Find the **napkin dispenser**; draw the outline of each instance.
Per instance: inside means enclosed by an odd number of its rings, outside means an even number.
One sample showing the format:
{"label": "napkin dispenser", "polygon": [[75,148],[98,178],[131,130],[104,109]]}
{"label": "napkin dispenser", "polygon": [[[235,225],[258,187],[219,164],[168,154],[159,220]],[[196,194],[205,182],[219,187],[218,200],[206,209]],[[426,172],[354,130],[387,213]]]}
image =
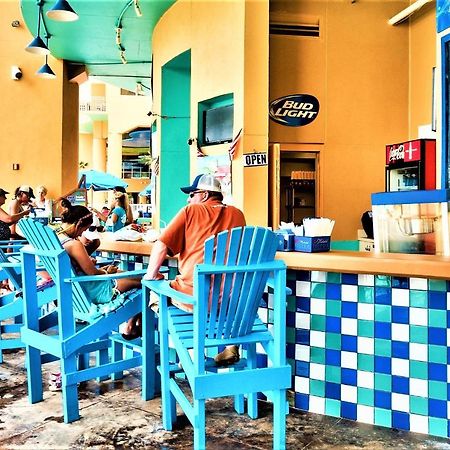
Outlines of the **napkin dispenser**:
{"label": "napkin dispenser", "polygon": [[277,235],[278,241],[277,250],[280,251],[293,251],[294,249],[294,240],[295,236],[293,232],[291,230],[287,229],[278,229],[280,230],[276,230],[273,232]]}

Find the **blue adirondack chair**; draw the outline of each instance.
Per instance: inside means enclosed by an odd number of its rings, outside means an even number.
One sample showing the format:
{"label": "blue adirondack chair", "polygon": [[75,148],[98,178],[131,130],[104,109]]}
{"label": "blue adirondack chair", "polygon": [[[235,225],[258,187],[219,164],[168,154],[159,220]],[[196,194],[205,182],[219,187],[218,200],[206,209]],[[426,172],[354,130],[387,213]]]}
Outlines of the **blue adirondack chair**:
{"label": "blue adirondack chair", "polygon": [[[167,281],[143,281],[144,286],[160,296],[159,317],[163,427],[170,431],[176,416],[176,399],[194,428],[194,449],[204,449],[206,444],[205,423],[205,399],[235,395],[235,408],[238,413],[244,413],[244,395],[247,399],[247,409],[250,417],[257,418],[257,392],[263,392],[273,403],[273,448],[279,450],[285,448],[286,418],[288,407],[286,400],[286,390],[291,384],[291,368],[286,362],[285,350],[286,268],[283,262],[274,260],[277,244],[276,236],[268,229],[256,227],[245,227],[223,232],[205,241],[204,254],[204,263],[196,266],[194,277],[194,293],[192,297],[173,290]],[[247,356],[229,370],[218,370],[213,361],[205,356],[205,350],[224,345],[243,345]],[[274,324],[271,332],[259,318],[257,312],[265,288],[270,280],[274,290]],[[192,403],[185,395],[176,380],[175,374],[182,369],[192,390]],[[256,346],[259,342],[268,354],[269,365],[257,369]],[[193,314],[185,312],[167,303],[167,297],[195,305]],[[169,335],[180,364],[169,359]]]}
{"label": "blue adirondack chair", "polygon": [[[101,276],[76,276],[67,253],[63,248],[54,230],[30,219],[22,219],[20,223],[21,229],[32,247],[22,248],[22,273],[24,293],[24,325],[21,329],[22,339],[26,346],[26,358],[28,390],[30,403],[35,403],[43,400],[42,367],[43,355],[49,355],[49,359],[59,359],[61,367],[64,420],[67,424],[79,418],[78,391],[78,383],[95,378],[102,379],[110,375],[115,379],[119,378],[124,370],[142,365],[142,396],[146,401],[154,396],[155,384],[155,329],[154,314],[146,308],[143,312],[142,328],[144,332],[142,340],[124,341],[118,333],[111,334],[122,323],[142,310],[141,288],[124,293],[108,304],[99,306],[94,305],[89,302],[82,287],[83,282],[142,275],[145,271],[141,270]],[[57,308],[44,318],[39,318],[35,283],[33,275],[37,257],[55,282],[57,293]],[[89,367],[90,353],[97,354],[97,362],[95,366]],[[48,326],[57,328],[57,334],[43,334]],[[141,352],[123,350],[136,350],[141,345]]]}
{"label": "blue adirondack chair", "polygon": [[[23,301],[22,280],[20,271],[21,265],[18,252],[5,254],[3,249],[10,248],[19,249],[24,243],[15,243],[11,245],[9,242],[3,246],[0,242],[0,260],[1,278],[9,281],[13,290],[0,296],[0,363],[3,363],[3,350],[21,348],[25,347],[19,335],[17,336],[22,325]],[[37,299],[39,308],[50,302],[56,298],[56,290],[53,283],[49,282],[37,287]],[[5,334],[10,334],[6,340]]]}

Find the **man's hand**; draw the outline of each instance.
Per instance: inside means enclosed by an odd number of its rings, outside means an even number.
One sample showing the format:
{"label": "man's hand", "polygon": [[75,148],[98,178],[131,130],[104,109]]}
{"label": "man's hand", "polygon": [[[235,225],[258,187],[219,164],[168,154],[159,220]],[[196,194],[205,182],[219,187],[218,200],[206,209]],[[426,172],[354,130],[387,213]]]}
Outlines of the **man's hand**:
{"label": "man's hand", "polygon": [[146,280],[159,280],[164,279],[164,275],[158,272],[156,275],[150,274],[152,273],[147,272],[144,276],[143,279]]}

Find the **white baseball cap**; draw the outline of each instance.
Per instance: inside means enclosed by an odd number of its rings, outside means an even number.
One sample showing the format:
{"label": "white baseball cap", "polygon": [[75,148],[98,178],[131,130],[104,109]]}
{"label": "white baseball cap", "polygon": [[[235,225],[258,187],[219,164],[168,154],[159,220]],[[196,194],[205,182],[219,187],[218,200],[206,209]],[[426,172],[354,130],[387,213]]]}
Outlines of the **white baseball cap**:
{"label": "white baseball cap", "polygon": [[183,187],[180,188],[182,192],[188,194],[195,191],[202,190],[213,192],[222,192],[221,185],[220,181],[211,174],[201,174],[196,176],[191,186]]}

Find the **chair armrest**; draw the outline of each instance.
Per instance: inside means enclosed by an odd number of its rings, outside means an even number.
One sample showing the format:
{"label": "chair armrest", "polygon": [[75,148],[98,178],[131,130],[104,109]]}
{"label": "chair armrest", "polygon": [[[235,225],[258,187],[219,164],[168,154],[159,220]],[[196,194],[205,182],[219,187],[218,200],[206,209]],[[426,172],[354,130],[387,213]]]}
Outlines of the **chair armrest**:
{"label": "chair armrest", "polygon": [[280,260],[275,260],[268,262],[258,263],[243,265],[225,265],[203,264],[197,264],[196,269],[197,273],[202,274],[213,274],[238,273],[251,271],[256,272],[279,270],[282,270],[286,268],[286,266],[284,262]]}
{"label": "chair armrest", "polygon": [[[118,272],[113,274],[97,275],[85,275],[73,277],[68,278],[64,279],[64,282],[78,282],[83,283],[81,282],[96,281],[103,281],[109,279],[118,279],[122,278],[142,276],[146,273],[146,269],[138,269],[140,270]],[[168,267],[161,267],[159,271],[163,273],[168,271]]]}
{"label": "chair armrest", "polygon": [[178,291],[170,287],[170,283],[166,280],[142,280],[142,285],[147,288],[156,293],[162,295],[164,295],[170,298],[175,299],[183,303],[192,304],[196,303],[193,297]]}
{"label": "chair armrest", "polygon": [[[273,289],[274,289],[274,281],[275,281],[273,277],[269,277],[267,281],[267,286],[268,286]],[[285,288],[286,290],[286,295],[292,295],[292,289],[286,286]]]}

